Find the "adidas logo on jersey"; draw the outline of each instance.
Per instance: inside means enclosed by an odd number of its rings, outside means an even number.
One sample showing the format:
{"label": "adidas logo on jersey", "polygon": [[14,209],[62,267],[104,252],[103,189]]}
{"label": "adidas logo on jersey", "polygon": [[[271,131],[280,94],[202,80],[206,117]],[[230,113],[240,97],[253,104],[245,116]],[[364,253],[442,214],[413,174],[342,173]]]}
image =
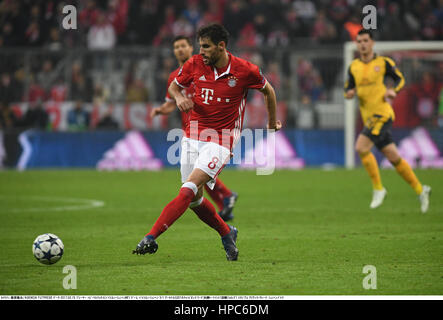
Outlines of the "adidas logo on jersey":
{"label": "adidas logo on jersey", "polygon": [[205,75],[203,75],[197,80],[206,81]]}

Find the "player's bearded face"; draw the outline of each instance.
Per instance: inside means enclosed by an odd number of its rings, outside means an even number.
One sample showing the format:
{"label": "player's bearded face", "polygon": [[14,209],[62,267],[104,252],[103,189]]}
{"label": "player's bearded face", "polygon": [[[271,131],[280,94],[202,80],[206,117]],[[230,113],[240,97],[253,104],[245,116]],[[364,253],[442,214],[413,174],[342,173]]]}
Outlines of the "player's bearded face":
{"label": "player's bearded face", "polygon": [[200,47],[200,55],[202,56],[204,64],[207,65],[215,65],[222,55],[224,51],[222,46],[214,44],[210,39],[206,38],[201,38],[199,39]]}

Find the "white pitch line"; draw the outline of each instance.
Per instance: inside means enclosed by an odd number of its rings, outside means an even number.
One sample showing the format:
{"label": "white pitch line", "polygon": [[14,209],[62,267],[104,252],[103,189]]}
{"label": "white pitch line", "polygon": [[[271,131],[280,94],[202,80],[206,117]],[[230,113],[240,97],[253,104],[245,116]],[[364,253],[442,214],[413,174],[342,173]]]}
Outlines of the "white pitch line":
{"label": "white pitch line", "polygon": [[26,200],[31,200],[51,202],[59,202],[66,203],[74,205],[65,205],[53,207],[23,208],[15,208],[4,210],[10,212],[22,212],[59,211],[71,211],[88,209],[92,209],[102,207],[105,205],[105,202],[99,200],[91,199],[72,198],[60,197],[34,196],[10,196],[0,195],[0,197],[5,198],[18,198]]}

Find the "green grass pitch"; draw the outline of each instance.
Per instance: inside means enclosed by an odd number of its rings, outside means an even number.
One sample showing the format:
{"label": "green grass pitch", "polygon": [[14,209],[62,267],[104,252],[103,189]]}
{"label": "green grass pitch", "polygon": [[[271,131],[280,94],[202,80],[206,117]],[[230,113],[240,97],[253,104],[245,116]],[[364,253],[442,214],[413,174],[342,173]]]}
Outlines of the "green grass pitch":
{"label": "green grass pitch", "polygon": [[[155,255],[136,256],[131,253],[144,234],[149,231],[164,206],[179,192],[179,170],[172,169],[158,172],[99,172],[91,170],[50,170],[19,172],[0,171],[0,295],[316,295],[443,295],[443,170],[416,170],[417,176],[433,188],[429,212],[421,215],[417,197],[409,186],[392,170],[381,170],[382,177],[389,194],[383,206],[375,210],[368,209],[371,196],[370,182],[364,170],[332,170],[308,169],[300,171],[278,171],[268,176],[257,176],[254,171],[225,170],[221,176],[226,185],[239,193],[233,224],[239,229],[238,241],[239,261],[227,262],[218,233],[203,224],[190,209],[168,230],[158,238],[159,250]],[[31,247],[36,236],[48,232],[58,235],[65,244],[64,257],[54,265],[42,265],[32,255]],[[66,264],[77,268],[77,289],[63,289],[63,268]],[[363,289],[363,268],[366,264],[376,266],[377,289]],[[102,201],[104,206],[92,207],[89,200]]]}

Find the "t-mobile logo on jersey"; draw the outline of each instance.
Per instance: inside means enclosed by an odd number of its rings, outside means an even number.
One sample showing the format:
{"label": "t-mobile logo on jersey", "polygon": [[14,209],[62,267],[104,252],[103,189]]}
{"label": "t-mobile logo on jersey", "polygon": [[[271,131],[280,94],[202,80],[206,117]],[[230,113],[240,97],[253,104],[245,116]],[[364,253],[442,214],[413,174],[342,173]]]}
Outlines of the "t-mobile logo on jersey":
{"label": "t-mobile logo on jersey", "polygon": [[203,103],[205,104],[209,104],[208,100],[213,100],[214,89],[213,91],[213,89],[203,88],[202,87],[202,92],[201,96],[203,100],[204,99]]}

